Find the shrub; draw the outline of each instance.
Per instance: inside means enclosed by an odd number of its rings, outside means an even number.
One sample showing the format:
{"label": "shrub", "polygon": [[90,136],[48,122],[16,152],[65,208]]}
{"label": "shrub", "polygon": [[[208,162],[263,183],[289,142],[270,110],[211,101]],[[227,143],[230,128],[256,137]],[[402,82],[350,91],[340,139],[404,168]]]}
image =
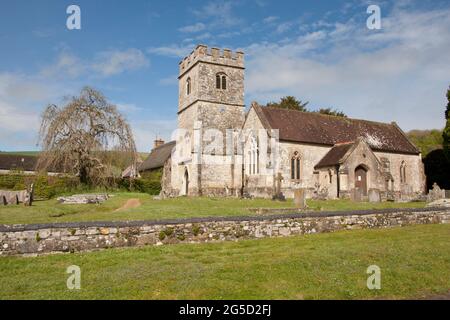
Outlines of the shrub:
{"label": "shrub", "polygon": [[15,190],[23,190],[28,188],[32,184],[34,184],[34,194],[36,199],[49,199],[58,195],[76,190],[79,185],[76,178],[66,177],[61,177],[42,175],[25,175],[13,173],[11,174],[0,175],[0,189]]}
{"label": "shrub", "polygon": [[173,228],[169,228],[171,227],[167,228],[164,230],[165,235],[169,237],[173,234],[174,231]]}
{"label": "shrub", "polygon": [[195,236],[199,235],[200,231],[200,227],[198,225],[194,225],[192,229],[192,231],[194,235]]}

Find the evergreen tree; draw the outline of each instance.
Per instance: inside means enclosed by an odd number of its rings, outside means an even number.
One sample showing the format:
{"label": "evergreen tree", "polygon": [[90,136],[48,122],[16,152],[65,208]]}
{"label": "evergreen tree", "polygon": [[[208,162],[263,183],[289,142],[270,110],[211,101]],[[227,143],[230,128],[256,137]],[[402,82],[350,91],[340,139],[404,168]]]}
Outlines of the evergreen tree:
{"label": "evergreen tree", "polygon": [[300,99],[300,101],[295,98],[296,97],[290,96],[285,96],[287,97],[282,97],[278,103],[274,102],[271,102],[266,105],[268,107],[281,108],[294,110],[303,111],[308,111],[306,108],[308,102],[303,103]]}
{"label": "evergreen tree", "polygon": [[448,101],[445,113],[446,125],[443,132],[443,147],[445,155],[447,158],[449,162],[450,160],[450,86],[447,92],[447,99]]}
{"label": "evergreen tree", "polygon": [[322,114],[330,115],[347,118],[347,115],[343,112],[335,109],[329,108],[321,108],[315,112]]}
{"label": "evergreen tree", "polygon": [[311,110],[307,108],[308,102],[303,102],[302,100],[298,100],[293,96],[286,96],[281,98],[279,102],[270,102],[266,104],[266,107],[280,108],[285,109],[295,110],[305,112],[311,112],[342,117],[348,117],[345,113],[336,109],[328,108],[321,108],[316,111]]}

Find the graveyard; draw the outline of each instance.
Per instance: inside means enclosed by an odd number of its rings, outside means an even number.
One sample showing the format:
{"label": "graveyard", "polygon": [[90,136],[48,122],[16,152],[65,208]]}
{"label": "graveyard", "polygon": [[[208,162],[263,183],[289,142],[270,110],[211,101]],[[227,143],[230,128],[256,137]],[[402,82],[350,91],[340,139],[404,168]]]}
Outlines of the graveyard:
{"label": "graveyard", "polygon": [[[200,197],[184,197],[161,199],[143,193],[123,192],[114,192],[107,200],[100,203],[72,204],[61,203],[58,199],[42,200],[34,200],[31,206],[24,206],[22,203],[0,206],[0,224],[23,224],[67,222],[106,221],[151,220],[208,217],[221,217],[259,215],[267,213],[273,214],[279,212],[306,212],[367,210],[374,209],[403,208],[422,208],[426,206],[426,202],[355,202],[347,199],[331,200],[306,200],[306,208],[298,211],[294,199],[287,199],[283,201],[274,201],[270,199],[261,199],[257,198],[251,199]],[[136,198],[141,205],[131,208],[126,207],[127,202]]]}

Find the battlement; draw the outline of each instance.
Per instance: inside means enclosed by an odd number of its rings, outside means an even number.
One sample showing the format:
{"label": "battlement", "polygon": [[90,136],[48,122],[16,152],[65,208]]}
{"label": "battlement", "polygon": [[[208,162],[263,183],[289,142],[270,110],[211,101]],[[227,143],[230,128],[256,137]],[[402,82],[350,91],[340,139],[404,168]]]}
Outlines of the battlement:
{"label": "battlement", "polygon": [[244,53],[240,51],[233,52],[229,49],[225,49],[221,50],[215,47],[209,48],[204,45],[197,45],[197,47],[192,51],[190,55],[184,58],[179,64],[179,74],[181,75],[185,72],[198,61],[203,61],[209,63],[221,64],[223,65],[241,68],[244,68]]}

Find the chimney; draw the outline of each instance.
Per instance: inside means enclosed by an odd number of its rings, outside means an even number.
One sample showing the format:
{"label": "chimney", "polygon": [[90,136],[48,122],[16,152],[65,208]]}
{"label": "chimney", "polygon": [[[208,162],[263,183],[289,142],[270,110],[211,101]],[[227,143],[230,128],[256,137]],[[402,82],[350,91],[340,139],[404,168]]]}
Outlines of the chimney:
{"label": "chimney", "polygon": [[159,138],[158,138],[154,140],[154,145],[153,149],[154,149],[164,144],[164,140],[163,140]]}

